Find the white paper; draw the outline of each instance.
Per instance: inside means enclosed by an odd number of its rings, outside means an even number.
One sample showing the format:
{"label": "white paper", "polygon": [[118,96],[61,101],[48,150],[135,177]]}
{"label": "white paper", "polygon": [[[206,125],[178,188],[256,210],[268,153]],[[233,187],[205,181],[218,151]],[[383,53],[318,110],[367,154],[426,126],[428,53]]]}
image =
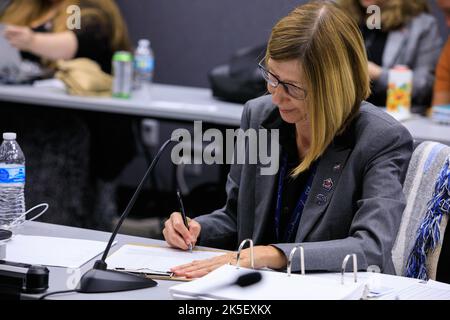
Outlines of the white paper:
{"label": "white paper", "polygon": [[200,109],[204,111],[207,111],[212,113],[218,111],[218,106],[214,105],[203,105],[188,103],[170,102],[172,101],[170,101],[157,100],[153,102],[153,105],[166,109],[185,110],[196,111]]}
{"label": "white paper", "polygon": [[447,290],[450,290],[450,284],[445,283],[432,280],[428,280],[427,283],[427,287],[431,288]]}
{"label": "white paper", "polygon": [[[426,282],[419,279],[383,274],[376,275],[381,278],[379,283],[382,288],[386,290],[380,297],[380,295],[373,295],[381,300],[446,300],[450,299],[450,285],[443,283],[430,280],[431,281]],[[362,274],[364,279],[370,283],[370,278],[374,276],[370,273]],[[389,287],[393,290],[387,290]]]}
{"label": "white paper", "polygon": [[61,92],[66,92],[67,88],[64,82],[59,79],[53,78],[52,79],[38,80],[34,81],[33,83],[33,87],[41,89],[48,89]]}
{"label": "white paper", "polygon": [[404,289],[397,292],[395,297],[400,300],[450,300],[450,289],[444,289],[438,288],[431,286],[431,287],[426,284],[418,284],[412,285]]}
{"label": "white paper", "polygon": [[194,260],[199,260],[206,259],[225,254],[225,252],[215,251],[194,250],[191,254],[189,251],[183,251],[167,247],[160,247],[133,245],[124,245],[106,259],[107,264],[109,269],[122,268],[134,270],[147,269],[150,271],[167,272],[173,267],[191,262]]}
{"label": "white paper", "polygon": [[[366,284],[369,286],[368,298],[374,298],[377,300],[382,300],[415,299],[417,300],[438,299],[446,294],[441,295],[442,292],[434,292],[429,288],[445,289],[450,287],[450,285],[444,284],[440,282],[432,281],[425,282],[419,279],[405,277],[379,273],[365,272],[358,272],[358,282]],[[337,277],[341,277],[341,273],[315,273],[308,276],[326,279],[336,279]],[[344,277],[346,283],[353,280],[353,273],[347,272]]]}
{"label": "white paper", "polygon": [[204,299],[210,299],[267,300],[327,300],[358,299],[362,296],[364,285],[360,283],[348,282],[344,285],[341,284],[341,279],[339,276],[332,279],[326,279],[304,275],[292,274],[289,278],[286,273],[273,271],[259,271],[262,275],[262,280],[254,285],[243,288],[233,285],[238,277],[254,270],[243,268],[238,269],[234,266],[228,265],[224,265],[203,277],[190,282],[177,285],[170,288],[169,291],[175,299],[181,299],[191,298]]}
{"label": "white paper", "polygon": [[79,268],[87,262],[103,252],[106,247],[107,242],[87,240],[63,238],[35,236],[21,235],[17,235],[7,242],[6,255],[6,260],[12,262],[71,268]]}

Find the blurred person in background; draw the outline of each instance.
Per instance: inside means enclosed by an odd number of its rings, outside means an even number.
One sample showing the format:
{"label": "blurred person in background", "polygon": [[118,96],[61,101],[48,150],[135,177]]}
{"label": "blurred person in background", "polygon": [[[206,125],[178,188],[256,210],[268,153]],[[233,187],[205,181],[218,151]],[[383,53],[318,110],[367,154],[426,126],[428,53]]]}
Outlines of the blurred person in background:
{"label": "blurred person in background", "polygon": [[[433,88],[435,67],[438,60],[442,45],[442,40],[439,33],[437,21],[431,14],[426,0],[338,0],[338,2],[358,23],[364,39],[369,61],[368,65],[370,78],[372,83],[372,94],[367,101],[379,106],[386,106],[389,70],[397,65],[404,65],[413,71],[412,105],[424,108],[430,106]],[[369,29],[366,23],[373,13],[367,13],[367,8],[372,5],[376,5],[380,8],[381,18],[381,29]]]}
{"label": "blurred person in background", "polygon": [[[450,39],[448,39],[442,53],[437,66],[436,71],[436,79],[434,89],[433,101],[433,105],[450,105]],[[447,25],[450,29],[450,0],[438,0],[437,3],[444,13],[446,18]]]}
{"label": "blurred person in background", "polygon": [[[1,121],[2,127],[18,133],[19,140],[24,144],[24,150],[30,170],[27,180],[29,204],[45,200],[53,205],[43,219],[51,222],[102,229],[106,228],[115,209],[111,204],[115,203],[115,180],[123,168],[131,159],[134,153],[134,145],[130,118],[118,115],[55,110],[29,108],[25,113],[24,107],[18,108],[13,105],[9,111],[13,116]],[[0,23],[5,24],[4,37],[15,47],[20,50],[24,59],[37,62],[44,66],[56,67],[56,60],[69,60],[77,58],[87,58],[96,62],[104,72],[111,73],[111,60],[115,51],[131,49],[127,28],[119,9],[114,0],[13,0],[0,13]],[[71,19],[73,4],[80,9],[80,28],[69,29]],[[93,210],[100,215],[94,218],[88,213]],[[92,195],[97,195],[97,199],[91,199]],[[90,190],[94,185],[97,190]],[[94,201],[96,208],[91,207]],[[43,148],[49,151],[44,153]]]}
{"label": "blurred person in background", "polygon": [[[0,17],[0,22],[7,25],[4,35],[12,45],[23,52],[23,58],[40,61],[54,61],[60,59],[68,60],[80,57],[85,57],[97,62],[105,72],[111,73],[111,60],[115,51],[131,49],[127,29],[119,10],[113,0],[40,0],[36,1],[22,0],[13,0]],[[67,23],[69,16],[66,9],[73,5],[78,6],[81,10],[81,28],[68,29]]]}

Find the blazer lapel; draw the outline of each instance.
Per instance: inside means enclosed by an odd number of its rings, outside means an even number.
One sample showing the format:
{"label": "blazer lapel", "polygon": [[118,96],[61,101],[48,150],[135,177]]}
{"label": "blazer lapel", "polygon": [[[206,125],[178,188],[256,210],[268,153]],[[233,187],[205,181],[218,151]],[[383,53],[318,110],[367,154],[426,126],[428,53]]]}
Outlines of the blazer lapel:
{"label": "blazer lapel", "polygon": [[313,228],[327,208],[335,189],[338,184],[341,174],[351,150],[349,147],[339,147],[332,144],[327,149],[319,161],[315,177],[312,184],[310,193],[306,202],[302,215],[296,237],[296,242],[302,242]]}
{"label": "blazer lapel", "polygon": [[[276,192],[276,183],[278,174],[270,175],[261,175],[260,172],[257,172],[255,182],[255,212],[253,240],[257,243],[262,241],[264,236],[264,231],[268,225],[274,221],[270,221],[270,212],[272,208],[272,201]],[[256,170],[261,170],[261,165],[257,165]],[[270,135],[267,136],[269,137],[268,148],[270,145]],[[280,158],[281,151],[281,147],[280,150],[279,156]]]}
{"label": "blazer lapel", "polygon": [[394,31],[389,32],[388,37],[386,42],[386,46],[383,55],[383,67],[391,68],[392,67],[399,62],[398,58],[401,51],[402,47],[404,47],[408,36],[408,28],[402,28],[402,29]]}

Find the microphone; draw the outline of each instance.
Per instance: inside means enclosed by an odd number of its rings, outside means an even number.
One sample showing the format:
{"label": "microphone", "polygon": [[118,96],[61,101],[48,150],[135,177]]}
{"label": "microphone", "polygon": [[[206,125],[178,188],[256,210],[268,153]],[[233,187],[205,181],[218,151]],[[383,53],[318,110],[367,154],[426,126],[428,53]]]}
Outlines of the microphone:
{"label": "microphone", "polygon": [[262,275],[260,272],[256,271],[254,272],[249,272],[245,274],[241,275],[234,281],[233,282],[215,286],[208,288],[208,293],[204,292],[205,293],[197,293],[190,295],[189,296],[193,298],[210,297],[215,298],[213,294],[211,294],[211,292],[223,289],[229,287],[234,286],[238,286],[242,288],[250,286],[255,284],[261,281],[262,279]]}
{"label": "microphone", "polygon": [[262,278],[262,276],[260,272],[251,272],[246,274],[245,274],[238,277],[234,284],[241,287],[245,287],[250,286],[259,282]]}
{"label": "microphone", "polygon": [[147,177],[150,175],[166,147],[172,142],[177,142],[181,136],[176,136],[170,138],[161,146],[147,170],[126,208],[122,214],[109,240],[101,259],[96,261],[93,268],[85,273],[81,278],[79,283],[75,291],[82,293],[102,293],[124,291],[147,288],[156,286],[157,282],[151,279],[143,277],[139,275],[112,270],[107,270],[106,259],[116,236],[123,222],[128,215],[134,205]]}

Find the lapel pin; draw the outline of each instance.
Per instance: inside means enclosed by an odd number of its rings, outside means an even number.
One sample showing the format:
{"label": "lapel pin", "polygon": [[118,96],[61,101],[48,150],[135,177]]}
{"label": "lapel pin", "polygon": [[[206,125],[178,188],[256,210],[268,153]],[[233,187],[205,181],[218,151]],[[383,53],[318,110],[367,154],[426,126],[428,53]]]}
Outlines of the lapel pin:
{"label": "lapel pin", "polygon": [[333,171],[338,172],[336,171],[340,171],[342,166],[341,165],[340,163],[336,163],[333,168]]}
{"label": "lapel pin", "polygon": [[319,205],[323,205],[327,202],[327,198],[326,196],[322,194],[318,194],[316,197],[316,204]]}
{"label": "lapel pin", "polygon": [[329,178],[323,181],[323,185],[322,185],[325,190],[330,191],[333,187],[333,182],[331,178]]}

